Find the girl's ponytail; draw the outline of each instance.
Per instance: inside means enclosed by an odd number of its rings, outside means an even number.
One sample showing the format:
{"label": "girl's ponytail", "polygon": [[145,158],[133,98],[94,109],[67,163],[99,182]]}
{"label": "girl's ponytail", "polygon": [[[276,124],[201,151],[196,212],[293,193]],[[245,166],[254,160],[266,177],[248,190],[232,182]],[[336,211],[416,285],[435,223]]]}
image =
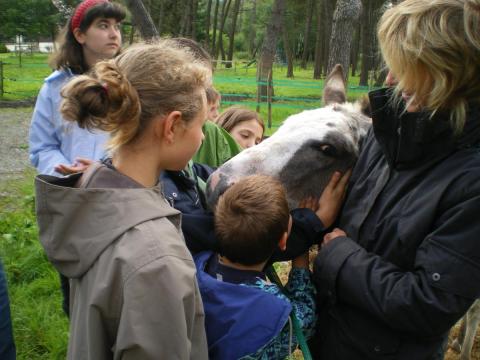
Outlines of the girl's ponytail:
{"label": "girl's ponytail", "polygon": [[[70,81],[63,89],[61,94],[64,99],[61,105],[61,113],[66,120],[77,122],[80,128],[98,129],[112,133],[120,144],[125,144],[135,137],[139,127],[141,107],[137,92],[131,85],[127,78],[118,70],[113,60],[98,62],[90,75],[81,75]],[[115,147],[115,143],[109,147]]]}

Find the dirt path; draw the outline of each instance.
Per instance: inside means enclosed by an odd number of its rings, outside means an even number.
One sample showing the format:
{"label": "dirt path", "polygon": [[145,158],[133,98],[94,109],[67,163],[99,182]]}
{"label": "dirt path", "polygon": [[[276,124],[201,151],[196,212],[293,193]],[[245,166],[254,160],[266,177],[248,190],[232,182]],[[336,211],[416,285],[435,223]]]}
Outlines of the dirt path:
{"label": "dirt path", "polygon": [[0,108],[0,181],[8,179],[20,177],[24,170],[30,166],[28,155],[28,133],[33,109],[30,107],[26,108],[20,108],[14,109]]}

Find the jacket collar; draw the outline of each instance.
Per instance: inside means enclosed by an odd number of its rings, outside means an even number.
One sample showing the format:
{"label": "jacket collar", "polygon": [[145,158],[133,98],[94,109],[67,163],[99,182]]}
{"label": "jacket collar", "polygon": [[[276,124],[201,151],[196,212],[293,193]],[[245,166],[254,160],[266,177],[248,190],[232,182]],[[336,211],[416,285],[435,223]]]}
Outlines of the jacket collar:
{"label": "jacket collar", "polygon": [[390,166],[399,170],[413,167],[442,158],[457,149],[478,146],[480,139],[479,105],[471,106],[467,114],[467,120],[463,131],[459,136],[455,136],[450,126],[447,113],[437,113],[431,118],[428,112],[407,113],[402,111],[402,103],[397,109],[392,103],[392,89],[384,88],[369,93],[370,102],[372,110],[372,121],[374,134]]}

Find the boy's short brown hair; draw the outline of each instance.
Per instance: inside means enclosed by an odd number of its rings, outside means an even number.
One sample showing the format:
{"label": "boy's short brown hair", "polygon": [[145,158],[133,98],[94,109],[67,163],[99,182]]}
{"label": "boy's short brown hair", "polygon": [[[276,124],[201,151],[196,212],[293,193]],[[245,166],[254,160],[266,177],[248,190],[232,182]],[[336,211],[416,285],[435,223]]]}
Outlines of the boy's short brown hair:
{"label": "boy's short brown hair", "polygon": [[283,234],[288,231],[289,217],[289,211],[284,188],[278,181],[269,176],[255,175],[244,178],[236,183],[221,196],[215,209],[215,230],[220,246],[220,254],[231,261],[245,265],[256,265],[268,260],[276,248]]}
{"label": "boy's short brown hair", "polygon": [[207,102],[208,104],[212,104],[216,102],[216,101],[220,99],[220,93],[213,87],[207,87],[206,90],[206,94]]}

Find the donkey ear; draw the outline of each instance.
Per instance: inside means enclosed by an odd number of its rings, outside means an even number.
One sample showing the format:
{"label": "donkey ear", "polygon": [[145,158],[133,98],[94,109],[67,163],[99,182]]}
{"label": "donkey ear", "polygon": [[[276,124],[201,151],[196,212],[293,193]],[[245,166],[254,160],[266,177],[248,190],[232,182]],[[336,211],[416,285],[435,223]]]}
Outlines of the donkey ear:
{"label": "donkey ear", "polygon": [[330,73],[326,78],[325,83],[323,95],[323,101],[325,105],[329,105],[335,103],[341,104],[346,102],[346,85],[344,77],[344,73],[343,68],[341,64],[336,64]]}

